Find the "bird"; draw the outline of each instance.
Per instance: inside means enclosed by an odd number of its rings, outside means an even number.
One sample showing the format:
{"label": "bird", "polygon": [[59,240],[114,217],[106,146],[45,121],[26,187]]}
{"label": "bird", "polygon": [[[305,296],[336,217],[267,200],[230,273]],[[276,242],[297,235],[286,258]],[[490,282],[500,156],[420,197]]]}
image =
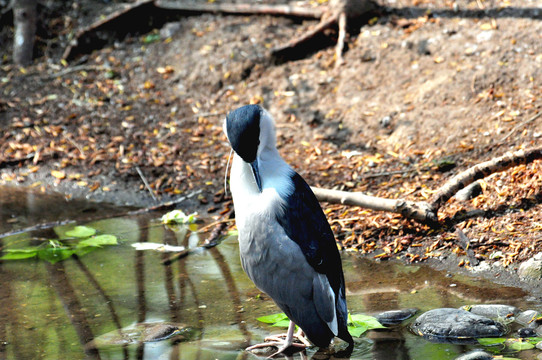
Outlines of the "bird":
{"label": "bird", "polygon": [[228,113],[223,124],[223,130],[234,153],[230,176],[230,186],[234,207],[242,268],[258,289],[267,294],[286,315],[290,321],[288,330],[284,340],[275,338],[273,343],[265,343],[252,346],[246,350],[272,345],[279,349],[273,356],[282,352],[292,345],[304,346],[293,342],[295,325],[299,327],[306,337],[315,345],[321,348],[328,348],[333,338],[339,337],[348,343],[348,349],[352,349],[354,342],[347,328],[348,314],[345,292],[345,284],[340,255],[332,230],[317,199],[307,183],[280,155],[276,146],[276,134],[275,123],[269,112],[259,105],[250,104],[240,107]]}

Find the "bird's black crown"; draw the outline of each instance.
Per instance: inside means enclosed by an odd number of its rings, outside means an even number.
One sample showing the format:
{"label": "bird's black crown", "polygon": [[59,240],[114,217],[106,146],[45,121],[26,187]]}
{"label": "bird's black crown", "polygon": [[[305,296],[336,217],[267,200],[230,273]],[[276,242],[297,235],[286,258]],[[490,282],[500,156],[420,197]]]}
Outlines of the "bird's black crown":
{"label": "bird's black crown", "polygon": [[246,105],[230,112],[226,118],[226,129],[228,138],[233,149],[245,162],[250,163],[256,160],[256,157],[259,144],[260,128],[260,120],[262,112],[262,108],[257,105]]}

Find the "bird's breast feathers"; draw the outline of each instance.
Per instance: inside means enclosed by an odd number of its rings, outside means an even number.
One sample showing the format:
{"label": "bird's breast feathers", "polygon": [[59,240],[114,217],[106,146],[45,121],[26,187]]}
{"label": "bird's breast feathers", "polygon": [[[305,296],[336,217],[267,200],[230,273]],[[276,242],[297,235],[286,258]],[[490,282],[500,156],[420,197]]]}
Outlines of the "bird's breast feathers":
{"label": "bird's breast feathers", "polygon": [[250,166],[237,156],[235,156],[233,161],[230,180],[230,185],[235,206],[236,216],[236,220],[239,231],[242,232],[249,218],[253,221],[270,221],[274,220],[278,212],[282,211],[284,203],[289,195],[293,192],[294,188],[291,177],[294,172],[284,161],[263,162],[260,166],[262,183],[262,191],[260,192],[252,174]]}

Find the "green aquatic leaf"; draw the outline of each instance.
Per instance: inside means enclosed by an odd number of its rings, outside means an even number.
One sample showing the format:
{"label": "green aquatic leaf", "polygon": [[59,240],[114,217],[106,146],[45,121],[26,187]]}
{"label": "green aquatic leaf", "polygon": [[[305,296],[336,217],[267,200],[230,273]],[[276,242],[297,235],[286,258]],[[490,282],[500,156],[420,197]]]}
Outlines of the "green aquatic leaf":
{"label": "green aquatic leaf", "polygon": [[85,255],[98,249],[98,247],[88,246],[85,247],[75,248],[73,253],[80,257],[84,256]]}
{"label": "green aquatic leaf", "polygon": [[196,221],[197,213],[193,213],[189,215],[186,215],[183,211],[179,210],[173,210],[163,215],[161,219],[162,223],[167,224],[191,224],[195,222]]}
{"label": "green aquatic leaf", "polygon": [[502,344],[508,339],[505,338],[481,338],[477,339],[480,344],[484,346],[492,346]]}
{"label": "green aquatic leaf", "polygon": [[367,328],[352,326],[348,326],[348,330],[350,334],[354,337],[360,337],[363,333],[367,331]]}
{"label": "green aquatic leaf", "polygon": [[273,327],[277,327],[288,328],[290,323],[290,321],[287,317],[285,320],[282,320],[277,322],[272,325]]}
{"label": "green aquatic leaf", "polygon": [[66,231],[65,235],[70,237],[79,238],[87,238],[96,234],[96,230],[92,228],[85,226],[75,226],[72,230]]}
{"label": "green aquatic leaf", "polygon": [[531,343],[536,345],[537,343],[542,342],[542,337],[530,337],[528,338],[524,338],[524,340],[526,340],[530,342]]}
{"label": "green aquatic leaf", "polygon": [[363,314],[357,314],[351,315],[349,312],[348,319],[348,329],[351,335],[355,337],[360,337],[364,333],[369,330],[382,328],[386,328],[381,324],[378,321],[375,317]]}
{"label": "green aquatic leaf", "polygon": [[288,317],[283,313],[278,313],[276,314],[268,315],[257,318],[258,321],[271,324],[274,324],[284,320],[288,320]]}
{"label": "green aquatic leaf", "polygon": [[8,249],[4,250],[5,254],[1,257],[0,258],[2,260],[18,260],[30,258],[35,257],[38,253],[39,248],[35,247],[36,248],[16,249]]}
{"label": "green aquatic leaf", "polygon": [[40,249],[37,254],[39,259],[45,260],[53,264],[66,259],[72,256],[74,252],[74,250],[70,248],[66,247],[55,247],[51,248]]}
{"label": "green aquatic leaf", "polygon": [[506,341],[506,345],[512,350],[518,351],[527,350],[535,348],[535,345],[527,341],[523,341],[522,339],[509,339]]}
{"label": "green aquatic leaf", "polygon": [[106,245],[116,245],[118,244],[116,236],[109,234],[101,234],[103,235],[98,235],[81,241],[77,244],[77,248],[90,247],[100,247]]}
{"label": "green aquatic leaf", "polygon": [[375,317],[363,314],[358,314],[350,315],[349,313],[349,322],[356,326],[365,326],[370,328],[371,329],[385,328]]}

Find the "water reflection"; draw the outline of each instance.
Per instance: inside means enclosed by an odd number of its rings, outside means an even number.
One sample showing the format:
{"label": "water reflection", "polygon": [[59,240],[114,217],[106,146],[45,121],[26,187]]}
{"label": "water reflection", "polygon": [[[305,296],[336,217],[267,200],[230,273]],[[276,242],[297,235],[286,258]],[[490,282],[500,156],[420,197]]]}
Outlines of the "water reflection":
{"label": "water reflection", "polygon": [[[45,239],[52,239],[75,224],[70,222],[31,231],[14,233],[13,229],[24,229],[37,223],[74,219],[103,233],[117,235],[120,244],[52,264],[38,259],[0,262],[0,359],[214,359],[249,359],[258,357],[242,351],[248,345],[260,341],[272,332],[281,331],[255,321],[257,317],[279,312],[273,302],[258,291],[242,271],[236,239],[232,237],[225,240],[217,247],[206,249],[198,247],[209,235],[188,229],[173,231],[155,221],[162,214],[156,213],[117,217],[114,213],[127,213],[122,209],[17,190],[0,190],[0,231],[12,235],[0,237],[0,249],[29,246]],[[455,307],[475,303],[505,303],[525,308],[524,294],[520,289],[502,287],[485,281],[455,275],[450,277],[443,273],[421,266],[408,266],[393,262],[378,263],[350,254],[343,254],[349,308],[352,313],[373,313],[385,310],[416,307],[425,310],[440,307]],[[357,340],[352,359],[450,359],[473,348],[466,345],[432,344],[410,333],[402,326],[383,331],[373,331]],[[188,256],[170,262],[171,254],[152,251],[137,251],[130,245],[137,242],[152,242],[184,247],[191,250]],[[310,349],[305,357],[319,359],[327,357]],[[305,355],[297,354],[293,357],[300,360]]]}

